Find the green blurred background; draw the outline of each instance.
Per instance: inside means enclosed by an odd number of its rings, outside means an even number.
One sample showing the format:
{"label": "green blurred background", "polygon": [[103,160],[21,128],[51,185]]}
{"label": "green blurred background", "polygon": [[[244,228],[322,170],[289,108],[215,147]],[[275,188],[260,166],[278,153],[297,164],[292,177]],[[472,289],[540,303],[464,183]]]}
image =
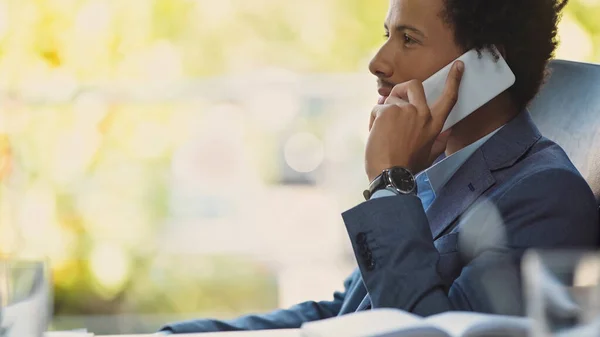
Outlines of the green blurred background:
{"label": "green blurred background", "polygon": [[[375,98],[374,83],[365,66],[383,39],[382,25],[388,1],[358,0],[0,0],[0,253],[47,256],[51,259],[55,289],[55,329],[87,327],[97,333],[151,332],[166,321],[199,316],[230,317],[246,312],[263,311],[332,293],[354,264],[338,214],[361,199],[355,192],[365,183],[360,159],[365,137],[366,112]],[[556,57],[587,62],[600,62],[600,0],[571,0],[560,27],[561,46]]]}

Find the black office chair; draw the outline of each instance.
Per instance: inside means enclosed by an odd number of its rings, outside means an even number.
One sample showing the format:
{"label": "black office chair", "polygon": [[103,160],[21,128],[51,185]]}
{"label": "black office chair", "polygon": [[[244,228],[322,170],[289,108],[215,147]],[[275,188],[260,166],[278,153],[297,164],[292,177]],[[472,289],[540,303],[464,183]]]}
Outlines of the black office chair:
{"label": "black office chair", "polygon": [[565,151],[590,185],[597,199],[600,212],[600,65],[559,60],[553,60],[549,66],[551,72],[547,81],[529,109],[536,123],[543,135],[558,143]]}

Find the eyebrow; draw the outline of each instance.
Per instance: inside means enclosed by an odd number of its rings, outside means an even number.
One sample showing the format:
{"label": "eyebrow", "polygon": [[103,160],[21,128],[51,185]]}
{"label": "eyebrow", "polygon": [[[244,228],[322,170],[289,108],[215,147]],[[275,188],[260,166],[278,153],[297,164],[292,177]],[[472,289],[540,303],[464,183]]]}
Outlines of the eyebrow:
{"label": "eyebrow", "polygon": [[[407,30],[411,31],[424,37],[425,37],[425,34],[421,31],[415,27],[410,25],[403,24],[401,25],[397,25],[394,27],[395,31],[401,32]],[[386,24],[384,24],[384,28],[389,31],[388,25]]]}

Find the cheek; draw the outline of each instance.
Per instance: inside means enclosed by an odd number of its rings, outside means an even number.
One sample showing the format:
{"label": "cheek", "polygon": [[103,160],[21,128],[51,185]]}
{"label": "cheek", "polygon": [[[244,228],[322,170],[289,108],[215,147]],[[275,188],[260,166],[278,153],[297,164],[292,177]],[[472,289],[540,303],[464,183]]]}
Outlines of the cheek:
{"label": "cheek", "polygon": [[393,82],[397,83],[401,83],[417,79],[415,80],[424,81],[444,66],[450,62],[442,63],[444,61],[437,58],[435,54],[427,52],[424,50],[413,50],[400,57],[396,58],[394,63],[395,69]]}

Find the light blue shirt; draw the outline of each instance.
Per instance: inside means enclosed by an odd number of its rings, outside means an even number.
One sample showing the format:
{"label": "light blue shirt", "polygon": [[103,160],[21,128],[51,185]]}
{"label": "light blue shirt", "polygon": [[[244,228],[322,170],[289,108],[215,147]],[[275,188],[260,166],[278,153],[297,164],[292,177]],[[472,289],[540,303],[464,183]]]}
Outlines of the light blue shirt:
{"label": "light blue shirt", "polygon": [[[436,196],[457,171],[477,149],[481,146],[503,127],[501,127],[475,142],[448,157],[445,158],[426,170],[421,172],[415,177],[417,185],[418,197],[420,198],[425,210],[432,204]],[[396,196],[397,192],[391,189],[378,190],[373,194],[372,199],[382,197]]]}

